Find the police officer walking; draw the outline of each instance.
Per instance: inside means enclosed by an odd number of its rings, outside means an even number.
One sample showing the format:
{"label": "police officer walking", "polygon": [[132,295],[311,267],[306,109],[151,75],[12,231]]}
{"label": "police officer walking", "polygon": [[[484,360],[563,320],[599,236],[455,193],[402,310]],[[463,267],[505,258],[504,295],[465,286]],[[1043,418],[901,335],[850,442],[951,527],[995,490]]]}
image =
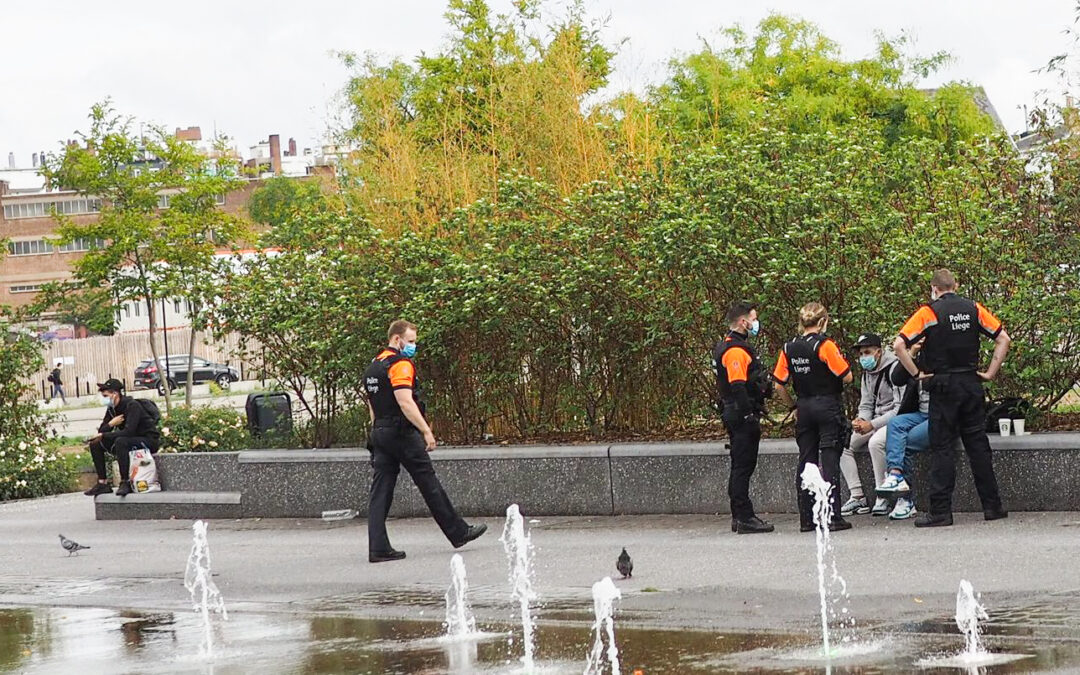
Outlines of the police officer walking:
{"label": "police officer walking", "polygon": [[760,416],[764,411],[765,390],[763,386],[763,368],[747,338],[758,335],[760,325],[753,304],[743,302],[733,305],[726,316],[730,331],[726,338],[714,346],[714,360],[717,376],[717,385],[723,408],[722,417],[730,439],[730,468],[728,488],[732,518],[732,531],[741,534],[765,533],[774,531],[774,525],[760,519],[755,513],[749,493],[749,484],[757,463],[761,433]]}
{"label": "police officer walking", "polygon": [[[929,428],[931,463],[930,490],[930,511],[915,519],[915,527],[952,526],[952,496],[955,486],[955,468],[953,449],[958,435],[963,442],[986,520],[997,520],[1008,516],[1002,506],[986,429],[983,383],[996,377],[1007,355],[1011,342],[999,319],[980,304],[956,294],[956,279],[948,269],[935,271],[931,283],[931,303],[920,308],[904,325],[894,345],[899,361],[909,373],[923,380],[929,393]],[[994,340],[994,351],[989,367],[984,371],[978,371],[980,356],[980,335]],[[909,351],[912,345],[925,340],[922,355],[925,372],[920,372]]]}
{"label": "police officer walking", "polygon": [[[806,463],[817,464],[824,479],[831,483],[832,518],[829,527],[830,531],[851,529],[851,524],[840,516],[840,496],[838,482],[841,452],[846,444],[847,419],[844,415],[841,397],[844,385],[854,381],[850,366],[833,340],[825,335],[829,318],[825,306],[812,301],[801,309],[799,323],[804,335],[786,343],[780,352],[773,375],[780,397],[797,410],[796,439],[799,450],[799,460],[795,478],[800,518],[800,531],[805,532],[814,531],[812,496],[801,488],[801,476]],[[797,400],[794,404],[784,385],[792,384]]]}
{"label": "police officer walking", "polygon": [[436,475],[428,453],[436,448],[436,440],[424,416],[424,408],[419,396],[419,384],[415,365],[412,360],[416,350],[417,331],[415,325],[403,320],[396,320],[390,325],[388,333],[389,346],[380,352],[365,371],[364,382],[372,424],[369,447],[372,453],[373,475],[368,520],[369,561],[373,563],[400,560],[406,557],[405,552],[393,549],[388,538],[385,522],[391,505],[400,467],[404,466],[419,490],[437,523],[455,549],[483,535],[487,528],[485,524],[470,526],[458,515]]}

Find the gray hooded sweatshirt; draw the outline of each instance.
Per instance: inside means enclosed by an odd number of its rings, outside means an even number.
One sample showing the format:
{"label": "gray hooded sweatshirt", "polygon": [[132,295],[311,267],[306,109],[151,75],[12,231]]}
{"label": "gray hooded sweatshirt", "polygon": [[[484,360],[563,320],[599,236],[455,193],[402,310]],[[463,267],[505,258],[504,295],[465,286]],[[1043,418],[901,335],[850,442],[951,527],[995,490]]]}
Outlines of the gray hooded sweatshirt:
{"label": "gray hooded sweatshirt", "polygon": [[871,371],[863,371],[861,382],[861,394],[858,414],[858,418],[869,421],[875,430],[882,428],[896,415],[903,397],[903,387],[894,387],[889,376],[892,368],[898,361],[894,353],[888,350],[884,350],[876,368]]}

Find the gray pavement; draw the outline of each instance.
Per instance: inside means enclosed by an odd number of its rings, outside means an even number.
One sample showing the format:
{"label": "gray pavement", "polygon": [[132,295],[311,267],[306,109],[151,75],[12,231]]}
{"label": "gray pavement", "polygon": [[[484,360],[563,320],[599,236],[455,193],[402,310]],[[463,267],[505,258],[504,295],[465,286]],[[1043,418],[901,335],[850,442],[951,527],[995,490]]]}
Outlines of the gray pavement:
{"label": "gray pavement", "polygon": [[[816,631],[817,607],[814,536],[798,532],[795,516],[777,516],[778,533],[753,536],[731,535],[727,518],[695,516],[539,518],[530,523],[541,620],[583,620],[591,616],[591,583],[614,573],[614,560],[624,545],[635,559],[634,579],[617,582],[624,594],[619,621],[646,626],[733,630]],[[949,618],[960,579],[970,579],[990,610],[1052,604],[1080,616],[1080,513],[1014,513],[1008,520],[990,523],[973,514],[960,514],[954,527],[919,531],[909,524],[864,516],[855,518],[856,529],[834,535],[838,571],[848,582],[851,611],[863,626]],[[209,533],[214,573],[231,612],[319,612],[375,617],[440,619],[452,550],[430,519],[392,520],[389,527],[393,545],[408,552],[406,561],[374,565],[367,563],[365,521],[275,520],[211,521]],[[182,578],[191,542],[190,521],[95,521],[89,497],[66,495],[0,505],[0,605],[84,606],[169,610],[190,608]],[[487,518],[490,533],[463,549],[474,607],[482,621],[511,618],[505,557],[499,539],[503,522]],[[69,559],[58,544],[58,532],[93,548]]]}

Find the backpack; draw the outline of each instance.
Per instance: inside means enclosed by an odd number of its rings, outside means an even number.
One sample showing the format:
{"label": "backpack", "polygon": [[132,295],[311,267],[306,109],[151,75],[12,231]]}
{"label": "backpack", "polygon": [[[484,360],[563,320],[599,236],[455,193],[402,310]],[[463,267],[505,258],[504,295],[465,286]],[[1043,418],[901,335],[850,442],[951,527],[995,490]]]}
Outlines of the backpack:
{"label": "backpack", "polygon": [[47,381],[54,384],[56,383],[56,379],[55,370],[51,371],[47,377]]}
{"label": "backpack", "polygon": [[144,411],[149,417],[155,428],[159,425],[161,418],[160,410],[155,402],[149,399],[135,399],[142,407]]}

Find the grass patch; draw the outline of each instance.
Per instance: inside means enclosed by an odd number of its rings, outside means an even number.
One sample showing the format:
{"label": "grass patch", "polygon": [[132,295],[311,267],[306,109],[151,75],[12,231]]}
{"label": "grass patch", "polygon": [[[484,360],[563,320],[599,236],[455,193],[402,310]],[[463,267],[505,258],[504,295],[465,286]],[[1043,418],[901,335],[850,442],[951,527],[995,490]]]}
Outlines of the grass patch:
{"label": "grass patch", "polygon": [[641,592],[646,593],[656,593],[660,592],[660,590],[654,587],[644,587],[641,591]]}

